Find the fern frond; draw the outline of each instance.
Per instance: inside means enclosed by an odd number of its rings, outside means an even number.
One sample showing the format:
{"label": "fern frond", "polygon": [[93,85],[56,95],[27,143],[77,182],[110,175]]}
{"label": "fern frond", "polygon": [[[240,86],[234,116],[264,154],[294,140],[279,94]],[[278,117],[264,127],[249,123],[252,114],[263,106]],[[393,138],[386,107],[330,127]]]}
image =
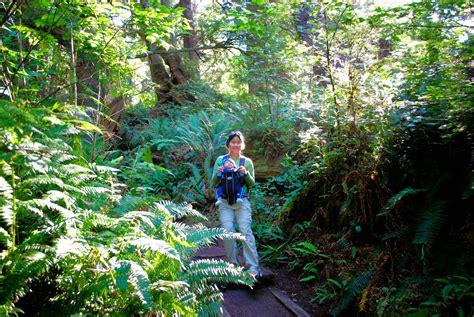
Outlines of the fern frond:
{"label": "fern frond", "polygon": [[0,293],[2,299],[14,302],[28,291],[28,282],[38,277],[43,273],[49,270],[52,264],[52,259],[48,254],[51,248],[35,243],[38,241],[44,240],[45,236],[42,232],[30,237],[14,249],[3,256],[0,260],[0,265],[2,269],[3,284]]}
{"label": "fern frond", "polygon": [[7,199],[11,199],[13,196],[13,190],[11,186],[4,178],[0,176],[0,195],[6,198]]}
{"label": "fern frond", "polygon": [[246,238],[239,233],[229,232],[222,228],[208,228],[201,224],[191,227],[187,227],[185,235],[183,238],[190,243],[196,246],[196,248],[201,248],[213,244],[216,240],[220,238],[222,239],[226,238],[227,239],[244,240]]}
{"label": "fern frond", "polygon": [[185,288],[189,287],[189,284],[183,281],[176,281],[158,280],[150,285],[150,289],[153,291],[166,292],[173,291],[175,292],[180,291]]}
{"label": "fern frond", "polygon": [[51,175],[45,174],[39,174],[41,175],[36,175],[27,179],[26,179],[22,182],[22,186],[50,186],[54,185],[60,188],[64,188],[65,184],[60,178],[54,177],[49,176]]}
{"label": "fern frond", "polygon": [[137,210],[143,208],[149,209],[148,208],[149,206],[147,200],[144,198],[139,196],[135,196],[130,194],[126,194],[120,201],[117,206],[112,210],[115,212],[121,214],[133,210]]}
{"label": "fern frond", "polygon": [[126,285],[129,284],[134,291],[132,295],[136,296],[147,310],[151,310],[152,306],[152,297],[150,291],[150,285],[148,275],[144,269],[137,263],[133,261],[127,260],[118,260],[114,267],[117,277],[116,282],[118,287],[123,291],[127,289]]}
{"label": "fern frond", "polygon": [[12,245],[12,240],[11,236],[5,229],[1,228],[0,229],[0,242],[8,248]]}
{"label": "fern frond", "polygon": [[98,165],[92,164],[89,168],[93,171],[97,171],[99,175],[100,174],[116,174],[120,172],[120,169],[115,168],[113,167],[102,165]]}
{"label": "fern frond", "polygon": [[345,249],[349,248],[351,245],[349,241],[343,238],[342,238],[337,241],[342,248]]}
{"label": "fern frond", "polygon": [[154,214],[150,212],[140,211],[130,211],[123,215],[121,218],[117,219],[117,222],[131,222],[137,220],[147,225],[148,227],[153,228],[159,225],[159,223],[152,221],[156,218]]}
{"label": "fern frond", "polygon": [[441,227],[445,220],[446,220],[447,216],[444,212],[446,202],[442,201],[437,201],[432,204],[422,212],[413,242],[415,244],[432,245],[440,231]]}
{"label": "fern frond", "polygon": [[129,244],[138,248],[142,250],[156,252],[164,255],[181,263],[181,259],[180,256],[173,247],[171,247],[168,243],[163,240],[159,240],[151,238],[142,237],[137,239],[132,239],[128,241]]}
{"label": "fern frond", "polygon": [[220,304],[224,298],[222,293],[216,285],[209,285],[209,287],[201,288],[195,291],[196,295],[196,301],[200,304],[198,309],[199,315],[210,316],[220,316]]}
{"label": "fern frond", "polygon": [[242,284],[250,286],[253,284],[253,280],[250,275],[244,273],[242,268],[221,260],[209,259],[204,259],[202,260],[193,261],[185,268],[185,275],[184,279],[191,285],[191,288],[202,287],[214,283],[231,283]]}
{"label": "fern frond", "polygon": [[92,180],[95,177],[89,174],[70,174],[72,175],[67,174],[63,174],[62,177],[67,177],[69,183],[74,184],[81,185],[85,182]]}
{"label": "fern frond", "polygon": [[38,174],[45,174],[50,173],[52,168],[51,168],[49,160],[46,160],[45,157],[41,157],[40,155],[32,154],[25,154],[26,157],[28,155],[29,162],[25,162],[25,167],[27,168],[25,172],[25,176],[30,176]]}
{"label": "fern frond", "polygon": [[109,188],[94,186],[82,186],[81,189],[84,194],[89,195],[97,195],[102,194],[111,193],[111,191]]}
{"label": "fern frond", "polygon": [[402,237],[408,233],[410,231],[406,228],[404,228],[390,232],[387,233],[381,236],[381,241],[385,241],[394,238],[398,238]]}
{"label": "fern frond", "polygon": [[12,174],[12,169],[11,165],[7,162],[1,162],[3,163],[1,169],[5,175],[11,176]]}
{"label": "fern frond", "polygon": [[65,165],[60,165],[59,170],[67,175],[83,174],[88,175],[95,174],[88,168],[84,167],[80,165],[74,164],[63,164]]}
{"label": "fern frond", "polygon": [[[26,202],[21,203],[27,210],[36,211],[35,206],[42,209],[47,209],[59,212],[65,219],[71,218],[74,216],[73,212],[55,203],[48,199],[33,199]],[[29,208],[32,207],[34,208]]]}
{"label": "fern frond", "polygon": [[176,203],[166,200],[155,203],[154,208],[160,211],[165,211],[172,216],[174,220],[182,218],[186,216],[194,216],[202,219],[207,221],[207,218],[199,212],[193,208],[191,204],[187,203]]}
{"label": "fern frond", "polygon": [[13,213],[12,204],[10,200],[6,200],[2,198],[0,198],[0,214],[1,218],[6,222],[4,223],[8,226],[11,226],[13,223]]}
{"label": "fern frond", "polygon": [[63,192],[55,190],[51,190],[46,193],[46,195],[43,199],[49,200],[55,202],[63,200],[67,208],[70,208],[75,204],[76,200],[70,195],[66,192]]}
{"label": "fern frond", "polygon": [[425,192],[427,190],[425,189],[414,189],[410,187],[407,187],[399,192],[388,199],[387,203],[383,207],[381,212],[376,215],[379,216],[383,216],[388,214],[403,198],[410,195],[414,195],[421,192]]}
{"label": "fern frond", "polygon": [[197,180],[201,180],[202,178],[200,168],[194,164],[190,162],[185,162],[184,164],[190,167],[191,170],[193,174],[194,179]]}
{"label": "fern frond", "polygon": [[82,217],[81,217],[83,225],[82,230],[90,230],[94,228],[101,227],[111,227],[115,224],[117,223],[116,219],[110,217],[104,214],[89,210],[87,210],[82,212]]}
{"label": "fern frond", "polygon": [[85,240],[81,239],[72,239],[64,237],[60,237],[56,242],[56,249],[55,247],[56,257],[59,259],[72,254],[76,256],[81,257],[89,253],[91,248],[90,248]]}
{"label": "fern frond", "polygon": [[364,272],[363,272],[351,280],[348,284],[346,290],[343,295],[339,302],[335,308],[330,311],[333,316],[339,316],[342,312],[345,309],[359,296],[367,286],[372,278],[372,273],[373,275],[372,269],[370,269]]}
{"label": "fern frond", "polygon": [[65,153],[61,151],[61,152],[52,156],[52,160],[59,163],[63,163],[77,159],[77,157],[68,153]]}

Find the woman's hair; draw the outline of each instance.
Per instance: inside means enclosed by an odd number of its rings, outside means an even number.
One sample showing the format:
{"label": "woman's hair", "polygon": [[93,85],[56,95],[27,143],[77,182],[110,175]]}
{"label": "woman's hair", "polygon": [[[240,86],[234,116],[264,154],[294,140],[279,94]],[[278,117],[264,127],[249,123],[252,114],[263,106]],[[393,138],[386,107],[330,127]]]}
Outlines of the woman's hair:
{"label": "woman's hair", "polygon": [[232,131],[227,138],[226,143],[226,147],[228,148],[230,143],[233,138],[237,136],[241,141],[241,150],[244,150],[245,148],[245,144],[244,135],[239,131]]}

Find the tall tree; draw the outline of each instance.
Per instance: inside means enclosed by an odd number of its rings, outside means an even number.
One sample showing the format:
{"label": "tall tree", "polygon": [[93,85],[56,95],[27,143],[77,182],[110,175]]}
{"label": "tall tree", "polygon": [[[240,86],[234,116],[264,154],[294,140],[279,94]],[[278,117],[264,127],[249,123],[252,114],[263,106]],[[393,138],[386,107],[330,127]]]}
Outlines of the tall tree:
{"label": "tall tree", "polygon": [[150,116],[158,116],[161,112],[161,106],[166,103],[171,102],[181,104],[192,97],[183,92],[179,86],[188,82],[190,78],[189,72],[187,70],[180,55],[165,47],[165,44],[170,47],[176,44],[172,36],[167,35],[168,39],[166,43],[157,39],[153,35],[154,31],[164,37],[163,30],[154,29],[156,21],[150,21],[150,17],[155,17],[159,20],[162,18],[157,13],[174,18],[174,12],[168,0],[161,0],[160,4],[152,6],[148,0],[141,0],[140,4],[143,12],[136,12],[136,18],[140,27],[139,34],[144,41],[148,51],[147,55],[152,81],[156,84],[155,91],[157,98],[156,106],[150,112]]}
{"label": "tall tree", "polygon": [[[197,42],[195,30],[194,19],[193,8],[191,0],[180,0],[178,5],[185,9],[183,15],[187,19],[189,23],[190,29],[187,34],[183,35],[183,42],[184,48],[189,49],[197,47]],[[188,53],[189,58],[197,63],[199,60],[199,56],[196,50],[190,50]]]}

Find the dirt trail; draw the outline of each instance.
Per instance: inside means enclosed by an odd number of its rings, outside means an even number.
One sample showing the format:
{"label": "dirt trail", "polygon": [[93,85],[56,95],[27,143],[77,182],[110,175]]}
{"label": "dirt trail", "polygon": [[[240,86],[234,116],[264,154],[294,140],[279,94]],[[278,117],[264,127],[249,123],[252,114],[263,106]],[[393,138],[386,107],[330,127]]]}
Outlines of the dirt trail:
{"label": "dirt trail", "polygon": [[[250,316],[267,317],[280,317],[293,316],[306,317],[311,316],[272,284],[273,274],[269,269],[262,268],[262,273],[264,277],[262,283],[257,283],[253,289],[246,287],[230,287],[223,289],[224,299],[222,306],[224,317],[245,317]],[[225,253],[221,242],[207,248],[201,250],[196,254],[195,258],[200,259],[220,259],[225,260]]]}

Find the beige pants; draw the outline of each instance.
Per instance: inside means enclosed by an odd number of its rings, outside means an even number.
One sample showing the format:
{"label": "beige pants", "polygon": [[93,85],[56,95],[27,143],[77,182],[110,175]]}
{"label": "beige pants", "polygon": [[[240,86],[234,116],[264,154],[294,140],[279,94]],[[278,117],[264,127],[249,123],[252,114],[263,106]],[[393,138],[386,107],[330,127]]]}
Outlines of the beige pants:
{"label": "beige pants", "polygon": [[[242,241],[243,249],[243,254],[246,264],[252,272],[259,272],[259,262],[254,235],[253,235],[251,227],[252,219],[252,213],[250,203],[248,199],[244,198],[242,204],[237,204],[229,205],[225,199],[219,207],[220,213],[220,221],[223,228],[230,232],[235,232],[235,221],[237,222],[238,228],[240,233],[245,236],[245,240]],[[224,239],[224,247],[226,252],[227,260],[232,263],[239,264],[238,259],[236,240],[232,239]]]}

